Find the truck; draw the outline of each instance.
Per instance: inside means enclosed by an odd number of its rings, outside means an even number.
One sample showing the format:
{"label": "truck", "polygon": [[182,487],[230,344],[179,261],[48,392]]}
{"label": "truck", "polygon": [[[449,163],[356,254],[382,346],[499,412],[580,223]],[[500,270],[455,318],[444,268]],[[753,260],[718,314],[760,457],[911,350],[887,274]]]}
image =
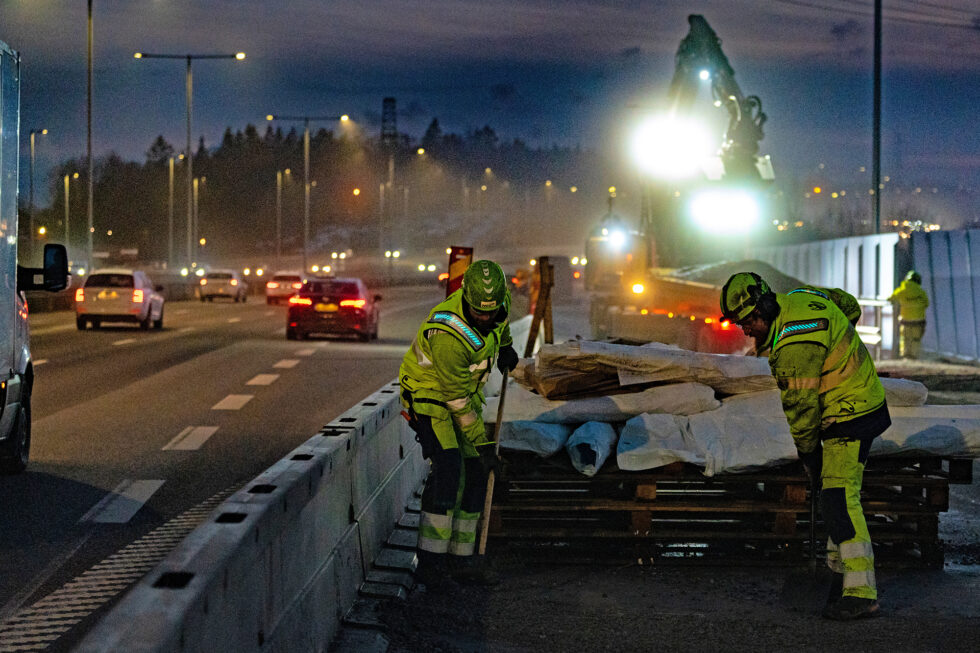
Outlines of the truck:
{"label": "truck", "polygon": [[43,253],[43,266],[39,268],[21,266],[18,261],[18,208],[20,103],[20,55],[0,40],[0,276],[0,376],[0,474],[15,474],[24,471],[28,465],[31,437],[31,401],[34,379],[34,368],[29,343],[28,307],[25,292],[37,290],[56,292],[68,287],[68,261],[66,248],[59,244],[46,243]]}
{"label": "truck", "polygon": [[[702,15],[689,15],[690,31],[680,44],[675,57],[675,69],[668,92],[666,119],[672,123],[689,115],[703,81],[709,82],[715,106],[727,109],[728,125],[716,156],[701,161],[693,179],[659,179],[644,186],[639,224],[635,228],[613,211],[614,188],[610,188],[609,210],[588,236],[585,249],[587,261],[586,286],[591,298],[590,317],[593,337],[654,338],[698,350],[731,352],[748,344],[738,329],[718,318],[718,286],[675,275],[675,270],[707,255],[727,253],[742,240],[732,227],[739,224],[746,232],[764,216],[768,187],[774,178],[771,159],[758,153],[766,118],[760,97],[742,93],[719,39]],[[659,140],[639,144],[652,153],[661,151]],[[744,217],[735,214],[741,206],[745,209]],[[673,161],[666,161],[666,168],[673,170]]]}

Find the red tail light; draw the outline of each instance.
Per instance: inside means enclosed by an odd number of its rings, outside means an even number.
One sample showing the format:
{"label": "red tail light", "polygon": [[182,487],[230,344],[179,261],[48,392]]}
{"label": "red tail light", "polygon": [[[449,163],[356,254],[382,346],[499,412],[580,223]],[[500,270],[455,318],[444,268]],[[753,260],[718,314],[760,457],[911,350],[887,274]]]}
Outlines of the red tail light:
{"label": "red tail light", "polygon": [[438,275],[438,281],[443,281],[448,280],[449,276],[449,272],[443,272]]}
{"label": "red tail light", "polygon": [[238,285],[238,281],[237,279],[233,279],[230,281],[230,285],[232,286],[236,286]]}
{"label": "red tail light", "polygon": [[85,300],[84,290],[82,288],[78,288],[76,291],[75,296],[75,301],[78,302],[84,302]]}
{"label": "red tail light", "polygon": [[347,299],[340,302],[340,306],[342,307],[363,308],[366,304],[366,299]]}
{"label": "red tail light", "polygon": [[289,305],[302,305],[311,306],[313,302],[312,303],[312,299],[298,296],[292,296],[289,300]]}
{"label": "red tail light", "polygon": [[295,282],[293,283],[292,284],[292,288],[298,290],[302,288],[302,283],[300,282]]}
{"label": "red tail light", "polygon": [[266,287],[269,289],[276,289],[279,287],[279,283],[275,281],[271,281],[267,282]]}
{"label": "red tail light", "polygon": [[135,289],[133,292],[133,297],[132,299],[133,303],[142,303],[144,300],[144,295],[143,290],[139,289]]}
{"label": "red tail light", "polygon": [[577,270],[573,272],[573,278],[575,279],[579,279],[581,276],[581,272]]}

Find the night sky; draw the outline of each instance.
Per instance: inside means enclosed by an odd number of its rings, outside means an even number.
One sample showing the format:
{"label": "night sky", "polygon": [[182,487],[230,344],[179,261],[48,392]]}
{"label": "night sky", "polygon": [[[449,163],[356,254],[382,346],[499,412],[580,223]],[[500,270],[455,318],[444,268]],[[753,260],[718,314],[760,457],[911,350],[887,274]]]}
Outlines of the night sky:
{"label": "night sky", "polygon": [[[780,181],[816,178],[841,186],[870,186],[872,98],[872,0],[567,1],[515,0],[206,0],[94,0],[95,68],[94,150],[97,157],[112,151],[138,162],[159,133],[180,151],[185,143],[185,65],[183,60],[134,60],[135,50],[183,55],[246,51],[246,61],[194,61],[194,139],[216,147],[226,126],[238,131],[251,122],[264,131],[266,113],[313,115],[349,113],[369,136],[378,134],[383,96],[397,97],[399,130],[418,138],[435,116],[445,132],[462,132],[488,124],[504,139],[519,138],[534,146],[579,145],[626,157],[628,133],[639,109],[664,100],[678,43],[688,33],[687,14],[702,13],[720,37],[743,93],[759,95],[769,119],[761,151],[772,156]],[[903,187],[940,187],[940,195],[964,188],[947,208],[951,222],[980,218],[980,128],[980,9],[975,0],[884,0],[883,173]],[[27,189],[27,131],[45,126],[51,132],[37,141],[36,187],[43,186],[52,164],[85,154],[86,58],[86,0],[0,0],[0,38],[22,54],[22,193]]]}

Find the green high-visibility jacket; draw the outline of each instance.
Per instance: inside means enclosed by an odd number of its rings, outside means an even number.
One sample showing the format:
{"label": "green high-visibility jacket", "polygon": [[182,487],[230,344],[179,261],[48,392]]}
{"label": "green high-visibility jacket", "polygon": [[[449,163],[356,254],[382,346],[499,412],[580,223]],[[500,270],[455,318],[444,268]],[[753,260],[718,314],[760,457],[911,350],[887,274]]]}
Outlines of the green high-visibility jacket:
{"label": "green high-visibility jacket", "polygon": [[[420,327],[400,366],[399,377],[401,388],[410,394],[410,399],[403,398],[403,403],[416,413],[433,417],[433,429],[445,449],[457,446],[453,423],[470,443],[483,444],[487,442],[481,408],[485,402],[482,389],[492,372],[500,347],[513,344],[507,318],[498,323],[490,334],[484,336],[465,321],[461,289],[457,290],[433,309]],[[509,313],[511,298],[508,290],[503,306],[504,314]]]}
{"label": "green high-visibility jacket", "polygon": [[926,321],[926,310],[929,305],[929,300],[927,294],[919,284],[906,278],[890,297],[890,301],[898,301],[900,308],[900,319],[905,322]]}
{"label": "green high-visibility jacket", "polygon": [[862,309],[858,301],[854,296],[839,288],[825,288],[814,286],[804,286],[789,293],[798,292],[809,292],[816,291],[832,301],[842,311],[849,321],[853,323],[857,321],[862,314]]}
{"label": "green high-visibility jacket", "polygon": [[799,292],[787,295],[776,294],[780,310],[767,335],[767,344],[771,349],[769,364],[781,393],[782,404],[796,445],[801,453],[811,453],[816,449],[822,432],[833,425],[839,434],[844,423],[869,414],[883,407],[885,401],[884,392],[870,355],[848,319],[833,302],[809,293]]}

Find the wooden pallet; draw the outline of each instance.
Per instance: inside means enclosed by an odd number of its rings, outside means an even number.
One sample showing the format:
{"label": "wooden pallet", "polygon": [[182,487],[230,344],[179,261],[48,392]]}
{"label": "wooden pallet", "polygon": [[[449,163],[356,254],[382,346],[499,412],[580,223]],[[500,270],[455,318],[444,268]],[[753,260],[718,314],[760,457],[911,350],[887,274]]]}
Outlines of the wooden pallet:
{"label": "wooden pallet", "polygon": [[[575,471],[564,456],[546,460],[519,452],[504,452],[503,467],[495,489],[489,536],[497,541],[566,547],[624,546],[632,551],[650,548],[652,556],[689,549],[699,558],[707,551],[746,551],[768,558],[778,555],[793,563],[809,558],[811,548],[823,550],[827,532],[818,520],[815,541],[810,542],[810,509],[808,481],[799,463],[752,473],[704,477],[698,467],[678,463],[653,470],[637,472],[620,471],[612,461],[591,480]],[[972,462],[937,458],[877,458],[870,461],[864,477],[863,504],[878,557],[895,559],[897,564],[942,565],[942,544],[938,537],[938,514],[948,509],[950,483],[971,483]]]}

